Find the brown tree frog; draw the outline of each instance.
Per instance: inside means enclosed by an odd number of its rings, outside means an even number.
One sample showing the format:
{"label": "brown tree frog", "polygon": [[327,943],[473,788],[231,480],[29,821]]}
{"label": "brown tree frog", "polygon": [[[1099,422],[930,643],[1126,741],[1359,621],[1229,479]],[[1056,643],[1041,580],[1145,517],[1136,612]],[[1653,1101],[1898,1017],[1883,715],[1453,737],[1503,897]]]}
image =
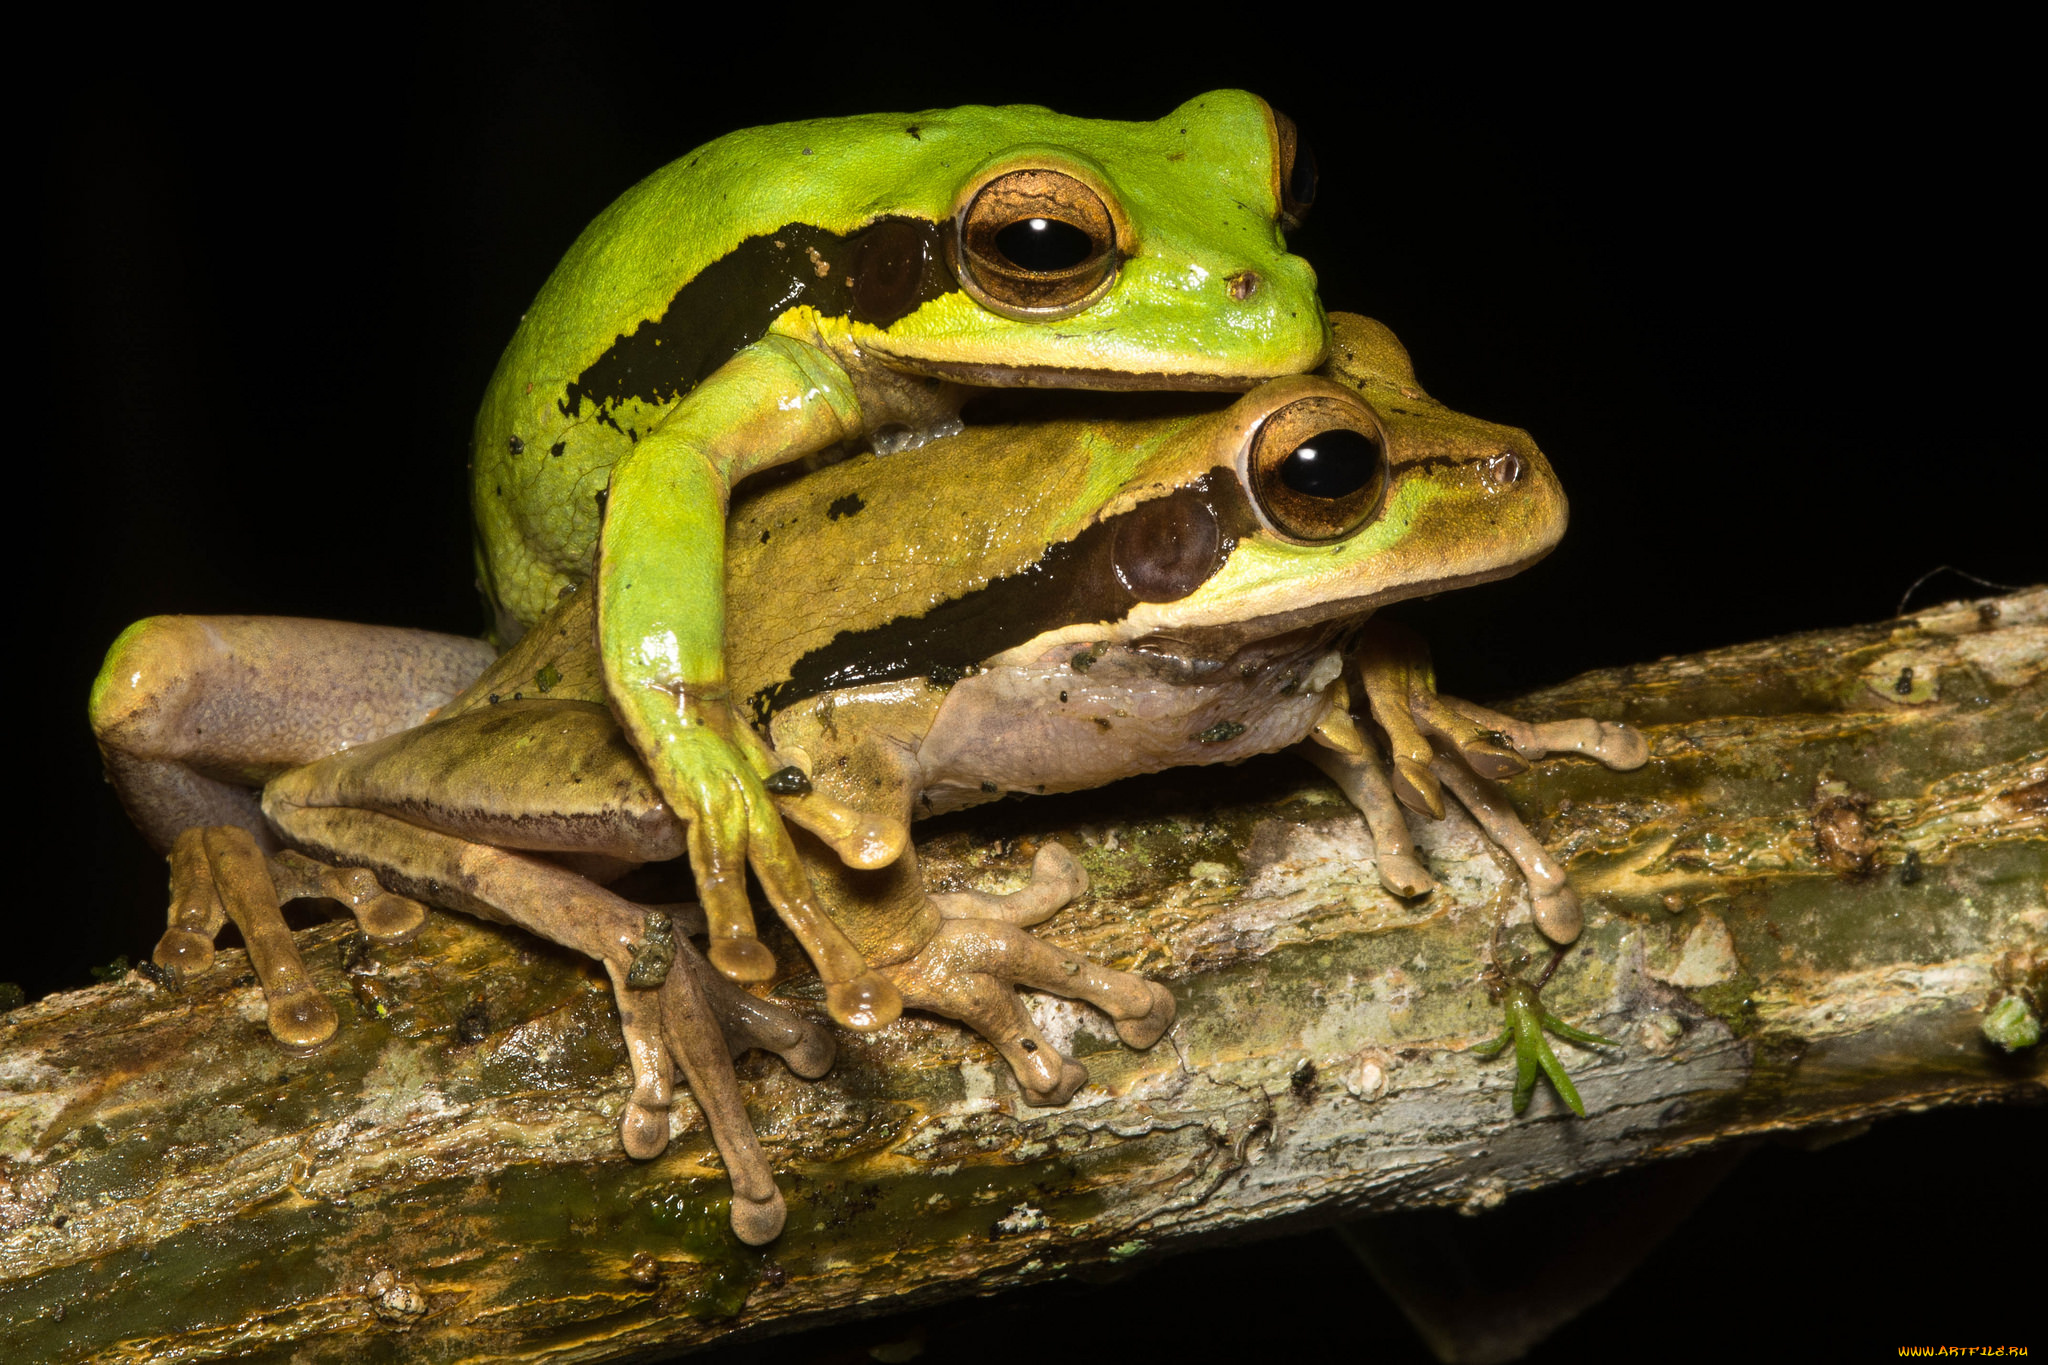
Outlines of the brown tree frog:
{"label": "brown tree frog", "polygon": [[[1366,619],[1381,604],[1512,573],[1545,554],[1563,531],[1566,504],[1546,461],[1525,433],[1461,416],[1427,399],[1392,334],[1368,319],[1336,314],[1334,357],[1321,375],[1280,380],[1206,411],[974,427],[913,452],[860,456],[740,499],[729,524],[732,677],[765,730],[777,803],[804,815],[797,836],[830,917],[793,926],[827,985],[870,984],[826,999],[840,1022],[873,1029],[894,1015],[843,1008],[886,995],[969,1023],[1006,1057],[1030,1103],[1064,1103],[1087,1077],[1033,1026],[1018,985],[1079,997],[1105,1010],[1128,1045],[1147,1047],[1171,1024],[1174,998],[1159,985],[1052,948],[1026,931],[1086,889],[1078,863],[1056,844],[1041,848],[1031,885],[1010,895],[927,893],[899,831],[911,819],[1021,793],[1086,789],[1131,774],[1297,747],[1334,777],[1373,831],[1381,881],[1404,896],[1428,890],[1401,808],[1438,813],[1446,786],[1529,877],[1539,928],[1562,942],[1577,935],[1577,905],[1559,871],[1488,780],[1547,752],[1572,751],[1627,768],[1646,756],[1635,731],[1589,720],[1530,725],[1437,694],[1418,641]],[[780,1208],[706,1021],[722,1011],[734,1041],[764,1040],[809,1074],[830,1054],[800,1023],[732,987],[676,944],[688,967],[651,982],[648,911],[602,889],[631,866],[681,858],[689,841],[608,707],[590,593],[568,587],[550,613],[499,659],[477,643],[402,631],[247,618],[155,618],[122,636],[94,693],[94,717],[113,778],[145,831],[173,850],[174,906],[157,961],[180,971],[202,964],[224,909],[245,925],[282,1039],[304,1046],[325,1035],[275,905],[280,895],[326,895],[353,905],[372,936],[397,937],[418,920],[413,897],[519,923],[607,962],[635,1059],[635,1089],[622,1124],[629,1152],[661,1150],[672,1060],[684,1064],[736,1179],[735,1223],[751,1241],[779,1225]],[[940,475],[963,463],[1012,495],[1000,503]],[[1392,756],[1352,714],[1354,685]],[[213,802],[209,826],[192,823],[198,792]]]}

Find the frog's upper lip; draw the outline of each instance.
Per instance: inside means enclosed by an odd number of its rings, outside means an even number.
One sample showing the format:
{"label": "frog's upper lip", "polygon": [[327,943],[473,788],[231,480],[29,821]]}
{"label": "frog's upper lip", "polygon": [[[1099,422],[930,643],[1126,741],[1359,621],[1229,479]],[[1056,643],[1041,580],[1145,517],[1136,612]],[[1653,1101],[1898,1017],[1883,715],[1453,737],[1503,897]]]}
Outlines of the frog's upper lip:
{"label": "frog's upper lip", "polygon": [[1241,376],[1192,373],[1137,373],[1095,368],[1027,365],[1015,366],[909,358],[890,355],[890,368],[918,375],[946,379],[978,387],[1113,390],[1162,390],[1247,392],[1272,376]]}

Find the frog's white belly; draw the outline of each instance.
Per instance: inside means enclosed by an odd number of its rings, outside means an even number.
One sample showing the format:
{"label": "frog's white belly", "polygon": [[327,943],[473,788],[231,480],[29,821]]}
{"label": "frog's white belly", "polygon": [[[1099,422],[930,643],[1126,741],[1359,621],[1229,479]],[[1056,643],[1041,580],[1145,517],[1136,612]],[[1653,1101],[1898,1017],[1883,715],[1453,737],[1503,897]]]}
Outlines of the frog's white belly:
{"label": "frog's white belly", "polygon": [[1325,689],[1338,675],[1339,656],[1330,648],[1331,630],[1320,628],[1248,647],[1223,664],[1197,672],[1170,658],[1124,645],[1102,650],[1084,672],[1073,667],[1074,646],[1065,646],[1033,664],[993,667],[955,683],[916,752],[926,799],[919,802],[920,813],[937,813],[991,799],[997,793],[1045,793],[1092,788],[1132,775],[1179,766],[1227,762],[1277,750],[1304,739],[1330,704]]}

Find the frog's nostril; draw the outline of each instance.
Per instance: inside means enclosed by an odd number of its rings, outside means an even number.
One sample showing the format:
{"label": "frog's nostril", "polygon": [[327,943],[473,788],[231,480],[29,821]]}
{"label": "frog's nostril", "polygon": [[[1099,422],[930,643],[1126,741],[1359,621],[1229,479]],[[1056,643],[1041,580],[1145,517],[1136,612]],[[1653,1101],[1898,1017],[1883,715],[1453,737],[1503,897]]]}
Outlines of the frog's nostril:
{"label": "frog's nostril", "polygon": [[1505,488],[1519,481],[1524,474],[1524,465],[1518,455],[1511,451],[1504,451],[1482,462],[1481,471],[1487,482],[1496,488]]}
{"label": "frog's nostril", "polygon": [[1226,278],[1225,283],[1229,297],[1235,301],[1243,301],[1251,297],[1257,290],[1261,282],[1260,276],[1256,271],[1247,269],[1232,274]]}

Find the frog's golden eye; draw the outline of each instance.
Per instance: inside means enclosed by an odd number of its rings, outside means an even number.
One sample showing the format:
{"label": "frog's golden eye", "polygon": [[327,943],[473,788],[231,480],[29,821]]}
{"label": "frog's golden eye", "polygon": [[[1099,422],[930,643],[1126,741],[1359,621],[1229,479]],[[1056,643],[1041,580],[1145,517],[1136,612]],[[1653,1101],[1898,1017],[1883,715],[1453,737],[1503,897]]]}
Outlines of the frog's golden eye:
{"label": "frog's golden eye", "polygon": [[1386,440],[1374,420],[1360,407],[1331,397],[1300,398],[1269,415],[1251,438],[1246,468],[1253,499],[1263,522],[1280,535],[1296,542],[1325,542],[1345,538],[1362,526],[1378,509],[1387,480]]}
{"label": "frog's golden eye", "polygon": [[1122,260],[1113,215],[1099,193],[1076,177],[1052,169],[1030,168],[999,174],[980,188],[956,218],[956,269],[964,289],[980,303],[1001,315],[1027,319],[1057,318],[1077,312],[1094,302],[1111,283]]}
{"label": "frog's golden eye", "polygon": [[1272,110],[1278,145],[1276,162],[1277,176],[1277,200],[1280,207],[1278,220],[1283,230],[1292,231],[1300,227],[1314,204],[1318,186],[1318,167],[1313,153],[1301,139],[1293,121],[1277,110]]}

